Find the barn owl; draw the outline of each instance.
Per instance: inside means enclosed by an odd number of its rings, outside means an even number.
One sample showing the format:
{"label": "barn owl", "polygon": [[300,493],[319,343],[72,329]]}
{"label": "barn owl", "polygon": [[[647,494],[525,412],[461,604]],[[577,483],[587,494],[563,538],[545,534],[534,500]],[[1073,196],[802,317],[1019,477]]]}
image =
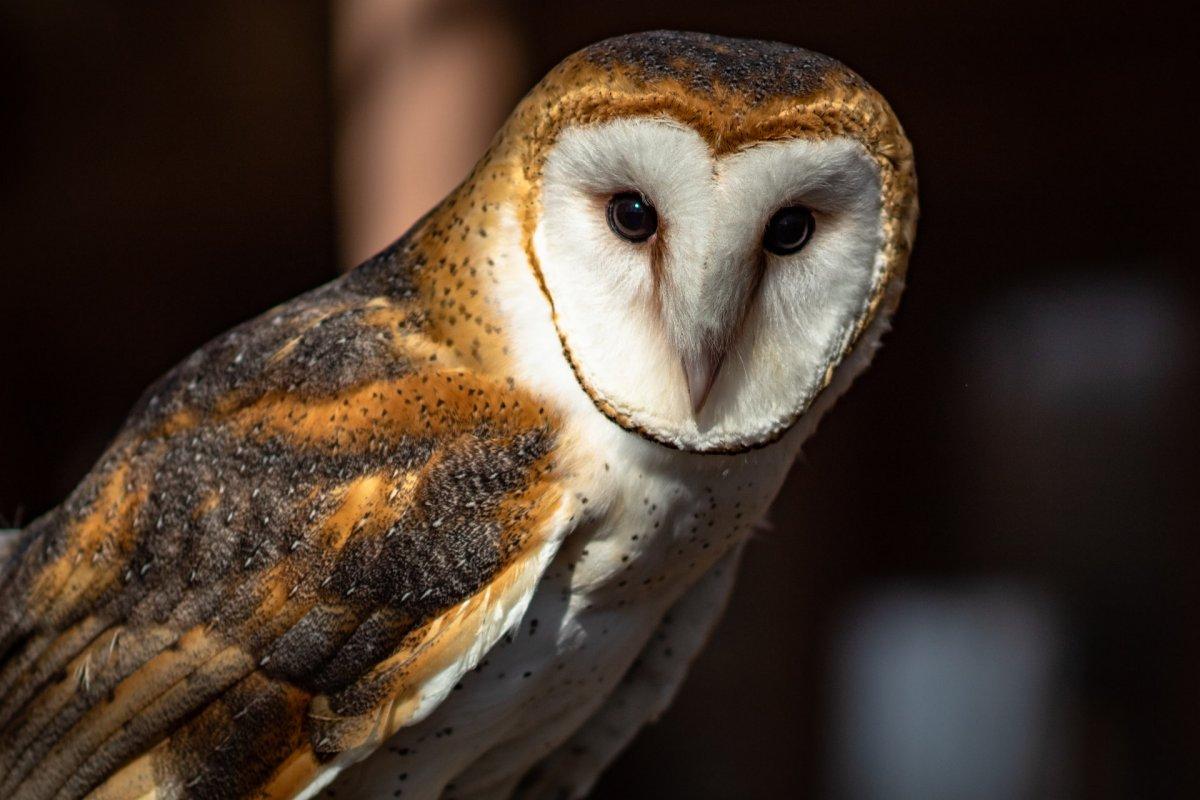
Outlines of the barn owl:
{"label": "barn owl", "polygon": [[147,391],[108,450],[67,500],[22,531],[0,573],[0,795],[10,798],[580,797],[638,729],[665,709],[724,605],[747,534],[766,511],[806,436],[869,359],[898,300],[916,223],[915,175],[910,145],[885,100],[854,73],[828,57],[782,44],[660,32],[606,40],[570,56],[530,91],[464,182],[395,244],[345,276],[272,310],[207,344]]}

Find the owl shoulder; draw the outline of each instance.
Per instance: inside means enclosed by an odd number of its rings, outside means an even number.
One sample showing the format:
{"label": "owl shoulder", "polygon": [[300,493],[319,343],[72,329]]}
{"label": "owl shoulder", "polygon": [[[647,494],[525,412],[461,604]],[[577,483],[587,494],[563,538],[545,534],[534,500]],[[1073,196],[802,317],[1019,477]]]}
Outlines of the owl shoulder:
{"label": "owl shoulder", "polygon": [[[68,501],[30,526],[5,580],[0,616],[0,786],[62,779],[78,790],[100,786],[121,763],[152,764],[153,775],[204,776],[215,796],[241,796],[289,771],[299,752],[307,775],[338,754],[379,743],[369,737],[401,724],[431,692],[426,680],[468,666],[502,632],[495,626],[521,609],[556,542],[572,522],[557,455],[559,428],[554,416],[511,382],[440,361],[394,254],[270,312],[207,345],[149,390],[114,443]],[[228,762],[230,736],[265,770]]]}

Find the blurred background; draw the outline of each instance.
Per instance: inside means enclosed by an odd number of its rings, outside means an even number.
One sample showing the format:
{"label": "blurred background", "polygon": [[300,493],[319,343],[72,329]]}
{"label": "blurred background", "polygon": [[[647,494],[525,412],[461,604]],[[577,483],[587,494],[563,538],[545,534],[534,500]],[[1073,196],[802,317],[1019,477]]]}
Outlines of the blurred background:
{"label": "blurred background", "polygon": [[764,531],[751,543],[730,612],[667,716],[642,734],[596,788],[598,798],[1155,798],[1200,796],[1200,503],[1197,479],[1200,301],[1197,260],[1194,39],[1181,5],[1013,1],[994,4],[705,2],[597,3],[385,0],[137,3],[6,0],[0,4],[0,54],[4,92],[0,291],[0,521],[24,522],[60,501],[91,465],[145,385],[220,331],[331,277],[396,238],[465,174],[517,98],[565,54],[606,35],[664,27],[784,40],[833,54],[858,70],[888,97],[916,145],[923,216],[906,299],[880,357],[809,442]]}

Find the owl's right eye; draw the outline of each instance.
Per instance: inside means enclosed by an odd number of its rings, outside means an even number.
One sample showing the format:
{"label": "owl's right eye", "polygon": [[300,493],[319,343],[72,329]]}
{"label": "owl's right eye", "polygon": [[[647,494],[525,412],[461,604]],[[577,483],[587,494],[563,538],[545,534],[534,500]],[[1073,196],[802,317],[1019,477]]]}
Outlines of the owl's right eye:
{"label": "owl's right eye", "polygon": [[620,237],[635,243],[646,241],[656,232],[658,225],[656,209],[639,192],[623,192],[613,196],[608,202],[607,211],[607,218],[610,228]]}

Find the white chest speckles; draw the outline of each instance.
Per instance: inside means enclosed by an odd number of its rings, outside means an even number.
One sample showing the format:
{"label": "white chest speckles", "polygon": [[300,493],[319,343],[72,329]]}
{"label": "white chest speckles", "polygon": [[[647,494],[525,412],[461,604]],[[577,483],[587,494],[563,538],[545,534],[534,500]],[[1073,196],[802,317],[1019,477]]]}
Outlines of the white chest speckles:
{"label": "white chest speckles", "polygon": [[577,497],[589,516],[566,540],[547,569],[519,626],[508,633],[458,685],[427,720],[399,732],[384,749],[343,777],[335,789],[337,796],[370,798],[443,796],[468,798],[501,795],[525,772],[586,722],[604,702],[644,648],[670,606],[726,552],[745,537],[775,494],[791,457],[770,448],[737,459],[670,452],[610,426],[611,432],[593,430],[591,453],[578,471]]}

